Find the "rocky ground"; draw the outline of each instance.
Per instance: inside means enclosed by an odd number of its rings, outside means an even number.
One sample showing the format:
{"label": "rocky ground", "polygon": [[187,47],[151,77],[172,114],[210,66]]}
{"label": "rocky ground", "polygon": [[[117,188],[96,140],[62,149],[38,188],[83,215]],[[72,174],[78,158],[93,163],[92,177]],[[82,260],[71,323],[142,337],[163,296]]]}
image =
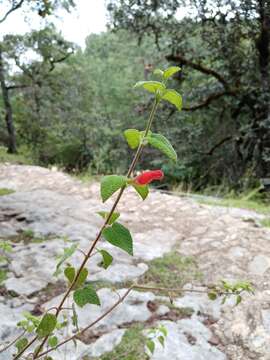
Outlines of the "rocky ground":
{"label": "rocky ground", "polygon": [[[238,360],[257,359],[270,360],[270,231],[259,224],[260,215],[248,211],[203,205],[190,198],[174,196],[153,191],[143,203],[133,191],[127,191],[120,204],[121,220],[132,231],[135,247],[134,258],[102,241],[102,247],[110,250],[114,257],[114,264],[107,270],[101,269],[99,256],[94,256],[88,265],[91,280],[95,282],[101,301],[101,307],[87,305],[79,313],[79,324],[84,327],[116,301],[132,281],[157,285],[200,289],[201,284],[218,283],[222,278],[229,281],[250,280],[255,288],[255,296],[246,296],[241,304],[236,308],[231,300],[223,306],[220,300],[210,301],[205,294],[184,292],[171,303],[163,294],[133,291],[124,303],[88,333],[78,340],[77,348],[71,343],[57,352],[56,359],[100,359],[104,360],[127,359],[127,352],[134,354],[129,359],[143,360],[143,335],[147,328],[163,323],[169,331],[164,349],[159,345],[151,359],[200,360]],[[65,288],[63,278],[53,276],[57,257],[70,242],[79,243],[80,249],[85,250],[93,240],[102,222],[96,212],[110,208],[113,199],[103,205],[100,200],[98,183],[86,185],[60,172],[48,170],[40,167],[0,165],[0,188],[14,189],[14,193],[0,196],[0,239],[7,239],[13,243],[13,250],[8,259],[0,263],[2,277],[6,277],[0,289],[0,337],[3,345],[17,334],[16,325],[23,311],[38,313],[56,304]],[[12,359],[13,348],[0,354],[0,360]],[[70,261],[77,267],[83,255],[78,251]]]}

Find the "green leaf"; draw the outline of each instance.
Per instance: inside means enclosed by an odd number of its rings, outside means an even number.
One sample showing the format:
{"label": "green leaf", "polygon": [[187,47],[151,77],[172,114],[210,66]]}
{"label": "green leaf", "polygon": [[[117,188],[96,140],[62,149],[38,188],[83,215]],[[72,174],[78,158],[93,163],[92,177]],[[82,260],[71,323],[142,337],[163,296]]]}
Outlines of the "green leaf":
{"label": "green leaf", "polygon": [[24,337],[20,338],[15,344],[16,349],[17,348],[19,354],[28,344],[28,339]]}
{"label": "green leaf", "polygon": [[155,349],[155,345],[154,341],[150,340],[147,340],[146,343],[146,345],[150,352],[153,354]]}
{"label": "green leaf", "polygon": [[120,248],[128,253],[128,254],[133,255],[133,241],[130,233],[129,230],[122,225],[116,222],[110,227],[105,228],[102,233],[106,240],[113,245]]}
{"label": "green leaf", "polygon": [[76,330],[79,331],[78,321],[78,317],[75,307],[74,303],[72,303],[72,316],[71,318],[73,326],[75,326]]}
{"label": "green leaf", "polygon": [[180,111],[182,108],[182,99],[181,95],[175,90],[173,89],[170,89],[166,90],[162,97],[163,100],[166,100],[172,104]]}
{"label": "green leaf", "polygon": [[139,146],[141,138],[140,131],[139,131],[135,129],[128,129],[124,131],[124,135],[131,149],[135,149]]}
{"label": "green leaf", "polygon": [[76,272],[74,267],[68,266],[70,267],[65,268],[64,273],[65,276],[68,280],[70,284],[71,284],[75,276],[75,274]]}
{"label": "green leaf", "polygon": [[164,340],[165,340],[163,336],[160,336],[159,335],[158,340],[162,346],[163,348],[164,346]]}
{"label": "green leaf", "polygon": [[163,77],[164,73],[165,72],[160,69],[155,69],[153,73],[155,75]]}
{"label": "green leaf", "polygon": [[134,87],[135,88],[143,87],[143,88],[152,93],[156,93],[158,91],[163,92],[166,88],[164,84],[160,82],[156,81],[140,81],[136,83]]}
{"label": "green leaf", "polygon": [[181,70],[181,68],[176,66],[171,66],[173,67],[170,67],[163,72],[163,77],[166,81],[169,77],[173,76],[173,75]]}
{"label": "green leaf", "polygon": [[53,347],[57,346],[58,342],[58,338],[55,336],[51,337],[48,339],[48,342],[49,346],[53,348]]}
{"label": "green leaf", "polygon": [[10,243],[6,241],[0,241],[0,249],[4,251],[5,252],[12,252],[13,249]]}
{"label": "green leaf", "polygon": [[61,265],[69,258],[73,255],[76,250],[78,245],[76,244],[74,244],[69,248],[64,249],[64,252],[56,266],[56,270],[54,274],[54,275],[58,275],[59,274]]}
{"label": "green leaf", "polygon": [[[114,212],[110,218],[109,222],[108,224],[110,225],[114,223],[120,216],[120,213],[116,212]],[[109,212],[101,211],[96,214],[99,214],[103,219],[107,219],[107,218],[109,214]]]}
{"label": "green leaf", "polygon": [[[83,268],[80,273],[77,279],[75,284],[73,285],[73,289],[81,287],[84,283],[87,278],[88,274],[88,272],[87,268]],[[72,283],[75,277],[76,271],[74,267],[73,267],[70,266],[65,269],[64,273],[70,284]]]}
{"label": "green leaf", "polygon": [[162,334],[165,336],[163,337],[167,337],[168,333],[167,329],[164,325],[160,325],[159,327],[159,331],[163,333]]}
{"label": "green leaf", "polygon": [[83,307],[87,304],[91,304],[100,305],[100,300],[96,292],[92,287],[91,285],[88,285],[84,287],[84,288],[76,290],[73,295],[73,298],[75,302],[79,307]]}
{"label": "green leaf", "polygon": [[214,301],[215,300],[217,299],[217,295],[216,292],[212,291],[208,293],[208,297],[209,299]]}
{"label": "green leaf", "polygon": [[46,337],[52,333],[56,326],[57,320],[55,315],[48,313],[44,315],[37,329],[37,333],[40,338]]}
{"label": "green leaf", "polygon": [[110,253],[105,250],[98,250],[100,254],[101,254],[103,259],[102,264],[101,266],[105,269],[106,269],[110,266],[113,261],[113,258]]}
{"label": "green leaf", "polygon": [[235,306],[239,305],[240,304],[242,300],[242,296],[241,295],[237,295],[236,299],[236,303]]}
{"label": "green leaf", "polygon": [[149,193],[149,189],[148,185],[140,185],[133,183],[132,184],[132,185],[137,192],[141,197],[144,201],[146,199]]}
{"label": "green leaf", "polygon": [[124,176],[113,175],[109,175],[102,178],[101,183],[101,193],[102,201],[104,202],[108,199],[118,190],[122,187],[125,186],[127,182],[127,178]]}
{"label": "green leaf", "polygon": [[177,155],[174,149],[171,144],[167,138],[160,134],[152,133],[151,135],[147,136],[148,143],[152,146],[158,149],[168,157],[174,161],[176,162],[177,160]]}

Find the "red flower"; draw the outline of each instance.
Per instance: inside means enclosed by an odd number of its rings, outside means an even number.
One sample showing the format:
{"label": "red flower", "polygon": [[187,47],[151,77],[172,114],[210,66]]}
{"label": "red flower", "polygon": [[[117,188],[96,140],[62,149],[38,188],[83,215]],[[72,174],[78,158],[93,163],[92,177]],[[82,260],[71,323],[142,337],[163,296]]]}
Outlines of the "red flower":
{"label": "red flower", "polygon": [[137,176],[134,180],[136,181],[134,182],[140,185],[144,185],[148,184],[154,180],[161,180],[164,176],[163,172],[160,170],[153,170],[149,171],[146,171]]}

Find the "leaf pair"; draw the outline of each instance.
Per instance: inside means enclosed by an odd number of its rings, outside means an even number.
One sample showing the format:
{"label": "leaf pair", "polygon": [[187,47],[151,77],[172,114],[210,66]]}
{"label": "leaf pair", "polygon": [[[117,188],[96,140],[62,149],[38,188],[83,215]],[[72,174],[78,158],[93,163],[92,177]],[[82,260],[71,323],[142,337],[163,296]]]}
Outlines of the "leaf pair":
{"label": "leaf pair", "polygon": [[[83,268],[80,272],[77,279],[75,283],[72,287],[72,289],[75,289],[80,287],[84,284],[86,280],[88,275],[88,271],[87,268]],[[74,267],[70,266],[68,266],[64,271],[64,273],[69,282],[70,286],[74,280],[76,275],[76,271]]]}
{"label": "leaf pair", "polygon": [[[101,181],[101,187],[100,189],[102,201],[104,202],[110,198],[114,193],[123,187],[127,186],[128,184],[132,185],[137,192],[141,197],[144,200],[147,196],[149,192],[149,190],[147,186],[142,186],[135,184],[129,179],[127,177],[115,175],[107,175],[109,176],[104,176]],[[110,219],[108,224],[110,225],[115,222],[115,220],[121,215],[117,213],[113,213]],[[99,212],[97,213],[105,219],[106,219],[106,215],[108,218],[109,213],[107,212]]]}
{"label": "leaf pair", "polygon": [[[169,141],[166,137],[160,134],[150,132],[146,137],[147,143],[156,148],[166,155],[167,157],[176,162],[177,160],[177,155],[173,147]],[[129,145],[132,149],[134,149],[138,147],[143,137],[143,132],[141,132],[136,129],[127,129],[124,133],[124,135]]]}
{"label": "leaf pair", "polygon": [[163,82],[155,81],[140,81],[135,84],[134,88],[142,87],[149,92],[155,94],[158,101],[162,100],[166,100],[172,104],[180,111],[182,108],[182,98],[180,94],[176,90],[172,89],[167,89],[165,84],[167,80],[171,77],[176,73],[180,71],[179,67],[174,66],[170,67],[164,71],[157,69],[153,73],[162,77]]}

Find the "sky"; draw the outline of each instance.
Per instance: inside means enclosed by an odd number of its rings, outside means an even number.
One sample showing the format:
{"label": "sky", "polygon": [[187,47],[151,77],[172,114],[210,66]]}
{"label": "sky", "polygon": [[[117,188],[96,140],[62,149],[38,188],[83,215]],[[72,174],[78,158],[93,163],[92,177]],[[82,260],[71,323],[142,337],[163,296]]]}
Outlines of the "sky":
{"label": "sky", "polygon": [[[68,40],[76,43],[82,47],[84,47],[84,39],[91,33],[99,33],[106,30],[106,17],[105,0],[75,0],[76,4],[76,9],[72,9],[71,13],[67,13],[66,11],[57,12],[57,18],[52,19],[58,30],[62,32],[63,36]],[[0,39],[3,34],[22,34],[32,29],[39,28],[42,24],[42,20],[38,16],[34,16],[26,22],[25,19],[25,13],[21,10],[17,10],[11,14],[4,23],[0,24]]]}

